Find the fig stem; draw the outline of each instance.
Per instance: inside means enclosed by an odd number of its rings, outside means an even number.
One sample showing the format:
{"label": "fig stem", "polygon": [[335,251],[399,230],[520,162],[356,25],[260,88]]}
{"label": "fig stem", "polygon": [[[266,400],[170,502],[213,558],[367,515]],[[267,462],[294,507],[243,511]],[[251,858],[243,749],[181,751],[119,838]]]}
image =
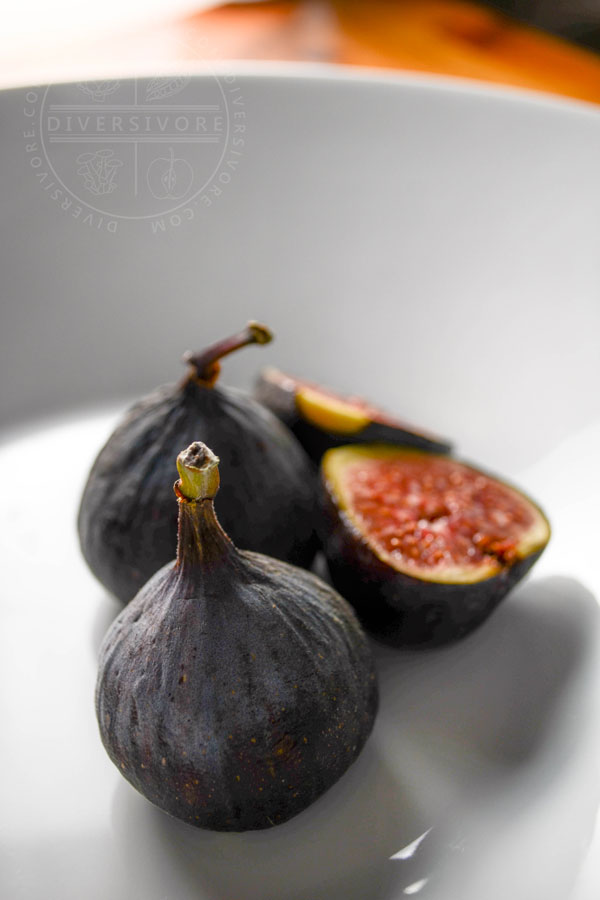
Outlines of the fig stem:
{"label": "fig stem", "polygon": [[210,346],[204,350],[198,353],[187,352],[184,356],[184,361],[190,365],[195,371],[192,377],[208,385],[214,384],[220,372],[219,360],[231,353],[246,346],[253,344],[268,344],[273,338],[272,332],[266,326],[251,320],[243,330]]}
{"label": "fig stem", "polygon": [[194,442],[185,450],[178,455],[176,465],[181,479],[175,484],[176,493],[180,498],[189,502],[195,502],[214,499],[219,488],[219,458],[204,444],[200,442]]}

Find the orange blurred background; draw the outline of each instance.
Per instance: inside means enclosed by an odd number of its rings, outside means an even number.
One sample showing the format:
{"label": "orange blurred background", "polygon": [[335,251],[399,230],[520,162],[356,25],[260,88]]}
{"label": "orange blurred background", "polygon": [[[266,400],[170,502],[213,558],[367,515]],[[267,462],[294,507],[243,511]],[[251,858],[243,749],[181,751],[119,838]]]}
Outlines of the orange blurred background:
{"label": "orange blurred background", "polygon": [[[285,60],[310,61],[446,74],[555,93],[600,103],[600,57],[587,49],[512,19],[490,6],[465,0],[271,0],[251,3],[230,3],[188,12],[188,3],[163,10],[154,2],[150,19],[102,29],[62,41],[59,27],[53,40],[38,46],[33,41],[22,47],[3,47],[0,77],[5,84],[72,77],[83,72],[103,73],[114,69],[184,64],[203,58],[206,46],[216,48],[220,59]],[[61,3],[57,1],[52,10],[59,16]]]}

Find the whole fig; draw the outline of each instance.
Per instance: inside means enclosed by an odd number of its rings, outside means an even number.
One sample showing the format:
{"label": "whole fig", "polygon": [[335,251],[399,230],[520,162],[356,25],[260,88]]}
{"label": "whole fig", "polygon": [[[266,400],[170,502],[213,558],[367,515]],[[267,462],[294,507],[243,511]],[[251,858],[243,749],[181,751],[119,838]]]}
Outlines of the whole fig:
{"label": "whole fig", "polygon": [[185,355],[191,371],[181,384],[164,386],[135,404],[113,433],[95,461],[83,493],[78,518],[78,528],[82,553],[95,576],[123,602],[128,602],[151,575],[175,556],[177,514],[170,487],[176,476],[174,460],[180,447],[188,444],[198,436],[215,448],[222,461],[224,484],[219,509],[226,528],[238,545],[309,567],[318,546],[314,530],[316,480],[309,459],[291,432],[272,414],[244,392],[216,384],[222,357],[250,343],[267,344],[272,334],[263,326],[252,322],[242,332],[213,345],[198,355]]}
{"label": "whole fig", "polygon": [[96,695],[96,709],[103,745],[123,776],[157,807],[198,827],[223,831],[265,829],[283,822],[303,810],[340,778],[360,752],[372,728],[377,706],[377,684],[369,645],[349,605],[331,588],[309,572],[260,554],[238,550],[221,528],[212,503],[219,484],[218,458],[202,443],[194,443],[177,458],[180,479],[175,486],[180,509],[177,559],[156,573],[113,623],[102,645]]}

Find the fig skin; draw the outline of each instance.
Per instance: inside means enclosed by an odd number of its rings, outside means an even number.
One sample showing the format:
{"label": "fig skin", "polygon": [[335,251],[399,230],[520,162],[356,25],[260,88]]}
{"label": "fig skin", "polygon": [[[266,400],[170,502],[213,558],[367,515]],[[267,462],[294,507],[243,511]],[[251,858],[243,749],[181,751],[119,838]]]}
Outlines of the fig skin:
{"label": "fig skin", "polygon": [[78,529],[82,554],[99,581],[123,602],[128,602],[151,576],[176,555],[177,511],[170,488],[177,474],[174,461],[180,448],[200,436],[220,455],[224,484],[219,505],[222,522],[237,543],[246,549],[263,552],[301,566],[310,566],[318,545],[315,531],[316,481],[310,462],[298,442],[279,420],[246,393],[214,383],[218,370],[212,369],[206,382],[192,375],[181,384],[161,387],[132,407],[101,450],[91,470],[82,497],[78,518]]}
{"label": "fig skin", "polygon": [[[327,450],[352,443],[379,443],[402,444],[433,453],[450,453],[453,445],[443,438],[429,434],[382,412],[372,413],[381,415],[381,421],[375,420],[365,421],[354,433],[329,430],[306,418],[298,403],[298,393],[306,385],[316,397],[322,391],[323,398],[332,397],[334,392],[324,391],[317,386],[285,374],[270,366],[261,372],[255,385],[254,394],[257,400],[275,415],[292,431],[311,459],[318,464]],[[352,406],[351,401],[339,394],[339,400]],[[364,414],[369,419],[369,410]]]}
{"label": "fig skin", "polygon": [[[470,583],[442,583],[418,578],[397,570],[380,557],[348,515],[337,505],[335,491],[321,468],[320,501],[321,505],[320,534],[332,582],[338,591],[353,605],[363,626],[381,642],[395,646],[419,649],[432,648],[460,640],[481,626],[509,592],[529,571],[542,554],[547,543],[510,565],[505,565],[495,575]],[[547,525],[547,518],[531,499],[521,492],[516,491],[540,512]],[[495,475],[481,473],[504,485]]]}
{"label": "fig skin", "polygon": [[237,550],[218,525],[211,499],[192,502],[181,493],[179,482],[180,528],[178,560],[158,571],[114,621],[101,648],[96,695],[96,711],[103,745],[123,776],[150,801],[168,813],[195,826],[218,831],[243,831],[273,827],[301,812],[338,780],[359,754],[373,726],[378,701],[377,682],[369,645],[350,606],[330,587],[306,571],[256,553]]}

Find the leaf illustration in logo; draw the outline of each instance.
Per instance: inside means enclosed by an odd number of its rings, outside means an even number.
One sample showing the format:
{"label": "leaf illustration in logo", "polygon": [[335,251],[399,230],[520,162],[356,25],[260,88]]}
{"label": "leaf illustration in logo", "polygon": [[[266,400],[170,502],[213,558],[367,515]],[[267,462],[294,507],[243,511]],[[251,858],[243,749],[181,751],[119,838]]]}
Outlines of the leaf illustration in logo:
{"label": "leaf illustration in logo", "polygon": [[194,173],[192,167],[186,160],[175,157],[173,149],[169,148],[169,158],[158,158],[152,161],[147,170],[147,180],[150,191],[156,199],[180,200],[191,190],[194,179]]}
{"label": "leaf illustration in logo", "polygon": [[112,81],[104,80],[100,81],[81,82],[77,83],[78,89],[95,101],[98,102],[104,102],[107,97],[112,94],[120,87],[120,81]]}
{"label": "leaf illustration in logo", "polygon": [[83,177],[86,189],[96,196],[106,195],[113,192],[117,188],[116,177],[116,172],[124,163],[120,160],[114,158],[114,152],[107,148],[92,152],[86,152],[79,155],[75,160],[79,167],[76,173]]}
{"label": "leaf illustration in logo", "polygon": [[161,100],[172,96],[178,93],[188,85],[191,79],[188,77],[178,76],[180,77],[170,77],[154,78],[150,80],[146,87],[146,102]]}

